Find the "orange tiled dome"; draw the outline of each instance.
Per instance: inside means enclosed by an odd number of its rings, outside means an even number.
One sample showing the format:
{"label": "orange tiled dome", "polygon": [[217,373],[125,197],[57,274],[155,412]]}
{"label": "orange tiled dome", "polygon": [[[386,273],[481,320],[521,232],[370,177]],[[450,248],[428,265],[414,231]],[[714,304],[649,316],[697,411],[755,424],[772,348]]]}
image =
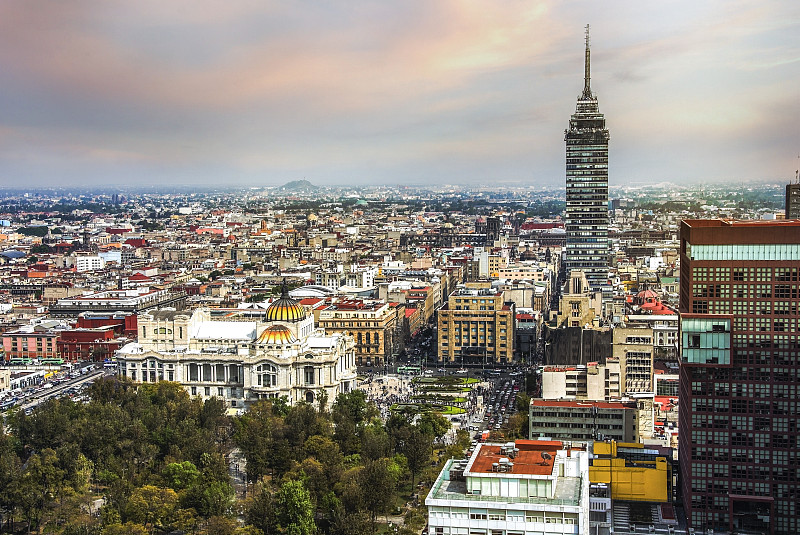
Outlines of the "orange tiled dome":
{"label": "orange tiled dome", "polygon": [[306,310],[296,301],[288,296],[288,288],[284,279],[282,286],[282,292],[281,297],[269,306],[266,313],[266,321],[296,322],[306,318]]}
{"label": "orange tiled dome", "polygon": [[291,331],[287,327],[280,325],[274,325],[264,330],[259,337],[257,343],[262,344],[268,344],[281,345],[294,343],[296,339]]}

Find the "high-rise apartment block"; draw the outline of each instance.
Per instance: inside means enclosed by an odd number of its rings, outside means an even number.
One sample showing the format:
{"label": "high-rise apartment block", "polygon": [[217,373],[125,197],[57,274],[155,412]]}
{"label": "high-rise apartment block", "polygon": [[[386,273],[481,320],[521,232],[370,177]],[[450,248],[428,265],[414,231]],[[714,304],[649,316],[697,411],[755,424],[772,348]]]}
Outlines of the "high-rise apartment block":
{"label": "high-rise apartment block", "polygon": [[608,235],[608,147],[609,133],[606,128],[604,115],[599,112],[598,102],[590,87],[590,58],[588,24],[586,31],[585,66],[585,83],[583,91],[577,102],[576,112],[570,117],[569,128],[565,131],[566,151],[566,248],[564,258],[566,271],[579,270],[584,272],[594,290],[607,286],[609,248]]}
{"label": "high-rise apartment block", "polygon": [[697,529],[719,529],[736,533],[800,534],[800,432],[798,428],[800,372],[800,333],[798,329],[800,301],[800,221],[752,221],[686,220],[681,223],[680,326],[681,361],[680,366],[680,426],[679,449],[683,501],[689,525]]}

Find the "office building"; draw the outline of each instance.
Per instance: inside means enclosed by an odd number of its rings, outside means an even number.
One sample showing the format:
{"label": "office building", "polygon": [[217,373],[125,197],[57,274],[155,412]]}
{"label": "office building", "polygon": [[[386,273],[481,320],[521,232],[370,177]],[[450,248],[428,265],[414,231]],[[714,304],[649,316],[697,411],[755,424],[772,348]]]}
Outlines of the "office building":
{"label": "office building", "polygon": [[653,392],[653,330],[645,325],[637,326],[630,326],[625,327],[618,326],[613,329],[613,355],[620,361],[621,379],[621,390],[627,394]]}
{"label": "office building", "polygon": [[394,361],[401,345],[398,335],[398,327],[402,327],[402,318],[398,317],[398,311],[405,314],[405,308],[381,301],[358,299],[343,298],[333,299],[320,307],[318,325],[328,333],[340,332],[350,334],[355,340],[355,356],[358,365],[381,366]]}
{"label": "office building", "polygon": [[428,511],[428,521],[431,535],[519,535],[532,534],[546,535],[589,534],[589,473],[588,452],[572,448],[568,449],[559,441],[518,440],[504,444],[479,444],[467,460],[448,460],[425,500]]}
{"label": "office building", "polygon": [[461,364],[481,364],[508,363],[512,362],[515,336],[515,304],[506,299],[503,291],[493,288],[487,283],[469,283],[452,293],[446,305],[438,311],[438,357],[441,362],[453,362]]}
{"label": "office building", "polygon": [[679,413],[680,422],[679,453],[683,501],[689,525],[697,529],[717,529],[742,533],[791,534],[800,533],[800,432],[798,428],[800,371],[800,335],[798,328],[800,297],[800,221],[762,221],[684,220],[681,225],[680,336],[681,347]]}
{"label": "office building", "polygon": [[785,206],[785,219],[800,219],[800,183],[792,183],[786,185]]}
{"label": "office building", "polygon": [[597,290],[607,286],[609,249],[608,232],[608,147],[609,133],[606,128],[604,116],[599,111],[598,102],[590,87],[590,67],[589,30],[587,24],[585,55],[585,82],[583,91],[577,102],[576,112],[570,117],[569,128],[565,131],[566,151],[566,244],[564,262],[566,271],[579,270],[584,272],[593,289]]}
{"label": "office building", "polygon": [[624,392],[621,388],[620,381],[621,372],[619,358],[609,358],[605,363],[591,362],[586,365],[566,366],[549,365],[540,367],[541,381],[541,398],[548,400],[568,399],[573,400],[605,401],[621,398]]}
{"label": "office building", "polygon": [[533,399],[530,404],[529,415],[529,438],[534,439],[541,437],[563,440],[571,440],[585,442],[612,439],[625,442],[634,442],[638,441],[637,403],[633,401],[578,401]]}

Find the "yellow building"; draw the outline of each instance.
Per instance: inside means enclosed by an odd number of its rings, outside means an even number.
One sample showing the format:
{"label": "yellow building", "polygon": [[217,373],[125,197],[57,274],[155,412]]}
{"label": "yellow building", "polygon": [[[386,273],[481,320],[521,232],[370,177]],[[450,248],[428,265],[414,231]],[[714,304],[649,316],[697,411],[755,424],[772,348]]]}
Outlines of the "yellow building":
{"label": "yellow building", "polygon": [[611,487],[611,498],[615,500],[655,502],[671,502],[671,469],[666,457],[657,455],[640,443],[620,443],[612,442],[595,442],[593,446],[594,459],[589,469],[590,483],[605,483]]}
{"label": "yellow building", "polygon": [[598,323],[602,309],[602,294],[598,292],[592,292],[584,272],[580,271],[571,271],[560,300],[559,313],[555,323],[560,327],[582,327]]}
{"label": "yellow building", "polygon": [[[398,317],[398,307],[379,301],[355,299],[337,299],[320,308],[318,324],[327,333],[347,333],[355,338],[355,354],[357,365],[384,365],[394,355],[398,354],[403,343],[399,338],[398,327],[402,328],[403,317]],[[405,310],[400,311],[404,316]]]}
{"label": "yellow building", "polygon": [[467,283],[467,286],[457,288],[450,296],[447,305],[438,311],[438,358],[440,362],[452,362],[464,364],[482,364],[511,363],[513,359],[515,304],[507,301],[503,292],[491,287],[489,283]]}
{"label": "yellow building", "polygon": [[506,257],[499,255],[488,255],[488,270],[490,278],[498,278],[500,271],[506,267],[508,262]]}

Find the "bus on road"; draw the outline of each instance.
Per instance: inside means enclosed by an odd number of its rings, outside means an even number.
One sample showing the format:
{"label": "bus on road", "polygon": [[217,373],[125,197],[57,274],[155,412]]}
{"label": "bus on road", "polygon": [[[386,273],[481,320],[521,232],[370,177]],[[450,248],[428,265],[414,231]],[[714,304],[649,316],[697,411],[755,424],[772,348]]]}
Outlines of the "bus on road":
{"label": "bus on road", "polygon": [[421,366],[399,366],[397,369],[397,373],[401,375],[421,375]]}

